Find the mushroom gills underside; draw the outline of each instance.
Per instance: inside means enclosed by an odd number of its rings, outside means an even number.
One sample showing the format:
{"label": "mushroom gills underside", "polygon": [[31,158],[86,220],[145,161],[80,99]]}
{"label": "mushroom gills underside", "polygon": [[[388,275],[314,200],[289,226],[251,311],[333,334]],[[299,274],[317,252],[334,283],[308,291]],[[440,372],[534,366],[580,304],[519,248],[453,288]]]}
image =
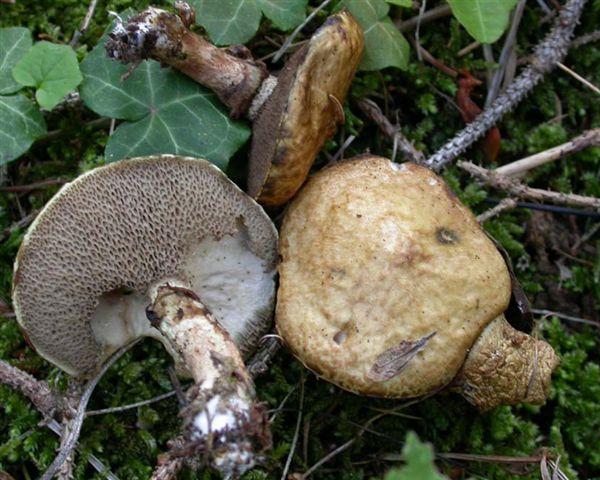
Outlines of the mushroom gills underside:
{"label": "mushroom gills underside", "polygon": [[[155,284],[183,283],[199,297],[221,325],[231,336],[244,355],[251,353],[259,337],[269,329],[274,291],[274,268],[268,265],[248,248],[246,233],[242,230],[233,235],[226,235],[219,239],[208,237],[199,242],[188,254],[180,272],[170,278],[159,279]],[[157,329],[151,326],[146,314],[146,308],[151,302],[149,294],[153,286],[146,292],[129,291],[126,287],[111,291],[102,297],[90,322],[95,339],[107,355],[136,338],[146,336],[158,339],[170,350],[169,346]]]}

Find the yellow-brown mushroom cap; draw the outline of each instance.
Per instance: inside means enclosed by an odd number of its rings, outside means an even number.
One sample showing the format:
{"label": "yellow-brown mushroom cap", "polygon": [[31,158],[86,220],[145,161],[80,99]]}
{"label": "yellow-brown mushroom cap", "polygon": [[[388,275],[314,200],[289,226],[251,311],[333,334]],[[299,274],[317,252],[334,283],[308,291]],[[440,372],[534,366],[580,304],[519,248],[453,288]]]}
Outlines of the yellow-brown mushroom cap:
{"label": "yellow-brown mushroom cap", "polygon": [[471,347],[484,328],[507,307],[511,293],[510,278],[504,260],[471,213],[452,193],[442,179],[428,169],[409,163],[399,165],[380,157],[362,156],[323,170],[310,179],[290,205],[280,233],[280,282],[276,311],[277,330],[300,360],[324,378],[348,390],[369,395],[400,398],[422,395],[448,384],[460,370]]}
{"label": "yellow-brown mushroom cap", "polygon": [[40,355],[74,376],[92,373],[111,352],[138,336],[159,334],[150,324],[143,309],[150,303],[149,291],[156,282],[175,278],[190,286],[233,338],[242,352],[247,353],[269,326],[274,301],[277,233],[271,221],[259,205],[233,184],[221,171],[206,160],[164,155],[123,161],[90,171],[61,189],[38,216],[25,237],[18,253],[13,282],[13,302],[17,319]]}
{"label": "yellow-brown mushroom cap", "polygon": [[289,60],[279,76],[277,86],[258,114],[253,127],[252,145],[249,168],[248,193],[262,204],[271,207],[282,205],[292,197],[304,182],[315,159],[327,139],[334,133],[337,123],[343,119],[343,103],[361,58],[364,45],[364,37],[360,26],[346,9],[329,18],[304,47],[297,51]]}

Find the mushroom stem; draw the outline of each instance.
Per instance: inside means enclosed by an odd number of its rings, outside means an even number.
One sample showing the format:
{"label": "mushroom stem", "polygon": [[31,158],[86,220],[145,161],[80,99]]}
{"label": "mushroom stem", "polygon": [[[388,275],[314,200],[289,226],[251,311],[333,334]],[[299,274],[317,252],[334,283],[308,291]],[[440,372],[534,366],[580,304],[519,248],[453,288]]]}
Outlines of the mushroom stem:
{"label": "mushroom stem", "polygon": [[196,383],[188,392],[188,404],[180,414],[184,417],[186,444],[180,451],[187,456],[191,453],[202,455],[210,466],[218,471],[226,478],[239,476],[256,464],[260,453],[270,446],[271,440],[265,408],[256,402],[253,384],[246,370],[241,355],[229,335],[217,322],[212,315],[193,292],[168,282],[157,287],[152,295],[153,303],[147,310],[148,317],[172,345],[179,358],[175,359],[191,374]]}
{"label": "mushroom stem", "polygon": [[231,118],[240,118],[245,114],[267,74],[267,70],[263,63],[253,60],[247,48],[241,45],[225,48],[218,48],[188,29],[193,17],[188,8],[178,15],[150,6],[124,23],[119,17],[105,45],[108,56],[127,64],[138,65],[142,60],[150,58],[171,66],[213,91],[225,105],[229,106]]}
{"label": "mushroom stem", "polygon": [[552,372],[560,362],[550,344],[514,329],[501,314],[485,328],[471,349],[462,369],[454,383],[454,389],[459,391],[468,401],[482,410],[488,410],[502,404],[532,403],[537,404],[544,403],[549,392]]}

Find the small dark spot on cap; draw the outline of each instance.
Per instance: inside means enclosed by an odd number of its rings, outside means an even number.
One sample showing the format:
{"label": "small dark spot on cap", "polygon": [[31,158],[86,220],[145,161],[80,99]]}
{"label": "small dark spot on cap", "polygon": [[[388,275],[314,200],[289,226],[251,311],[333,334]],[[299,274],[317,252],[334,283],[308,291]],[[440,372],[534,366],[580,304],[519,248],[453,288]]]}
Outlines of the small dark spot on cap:
{"label": "small dark spot on cap", "polygon": [[161,321],[161,317],[153,310],[148,305],[145,310],[147,319],[148,319],[153,327],[158,327]]}
{"label": "small dark spot on cap", "polygon": [[184,312],[182,308],[178,308],[177,313],[177,319],[180,320],[183,318],[184,314]]}
{"label": "small dark spot on cap", "polygon": [[436,237],[437,241],[441,244],[448,245],[457,243],[459,241],[459,237],[457,233],[452,230],[447,228],[441,227],[436,230]]}

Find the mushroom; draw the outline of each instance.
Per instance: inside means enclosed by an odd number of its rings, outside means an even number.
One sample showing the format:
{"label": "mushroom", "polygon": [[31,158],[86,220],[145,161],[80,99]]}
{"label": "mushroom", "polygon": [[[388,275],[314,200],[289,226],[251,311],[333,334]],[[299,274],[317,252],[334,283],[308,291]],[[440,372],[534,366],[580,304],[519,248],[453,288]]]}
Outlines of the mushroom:
{"label": "mushroom", "polygon": [[274,303],[277,250],[277,230],[259,205],[232,183],[222,172],[205,160],[164,155],[128,160],[92,170],[61,189],[31,225],[18,252],[13,281],[13,304],[19,325],[40,355],[72,376],[85,379],[98,371],[111,353],[136,338],[146,336],[160,340],[173,357],[178,371],[190,375],[195,383],[188,393],[188,404],[182,413],[189,450],[201,453],[208,463],[226,476],[237,475],[252,467],[271,440],[264,408],[255,398],[254,388],[243,361],[270,326]]}
{"label": "mushroom", "polygon": [[503,316],[511,296],[511,280],[503,258],[471,213],[449,189],[443,180],[427,168],[410,163],[396,164],[384,158],[367,155],[348,160],[321,171],[310,179],[288,207],[280,233],[280,277],[276,311],[276,329],[300,361],[323,378],[349,391],[378,397],[407,398],[430,394],[446,387],[459,392],[471,403],[484,410],[503,404],[544,402],[548,393],[551,373],[559,361],[549,344],[514,329]]}
{"label": "mushroom", "polygon": [[288,201],[302,185],[319,151],[335,131],[337,123],[344,120],[343,103],[360,60],[364,46],[364,37],[360,27],[349,11],[343,10],[331,16],[316,32],[306,44],[293,54],[277,77],[268,74],[263,63],[252,59],[248,50],[242,46],[219,49],[188,29],[194,17],[191,7],[183,2],[176,2],[178,15],[152,7],[129,19],[125,25],[118,20],[106,44],[107,55],[116,60],[135,65],[143,59],[151,58],[178,69],[199,83],[213,90],[224,104],[230,108],[230,114],[234,119],[247,115],[253,122],[253,135],[249,166],[248,193],[262,204],[269,207],[276,207]]}

